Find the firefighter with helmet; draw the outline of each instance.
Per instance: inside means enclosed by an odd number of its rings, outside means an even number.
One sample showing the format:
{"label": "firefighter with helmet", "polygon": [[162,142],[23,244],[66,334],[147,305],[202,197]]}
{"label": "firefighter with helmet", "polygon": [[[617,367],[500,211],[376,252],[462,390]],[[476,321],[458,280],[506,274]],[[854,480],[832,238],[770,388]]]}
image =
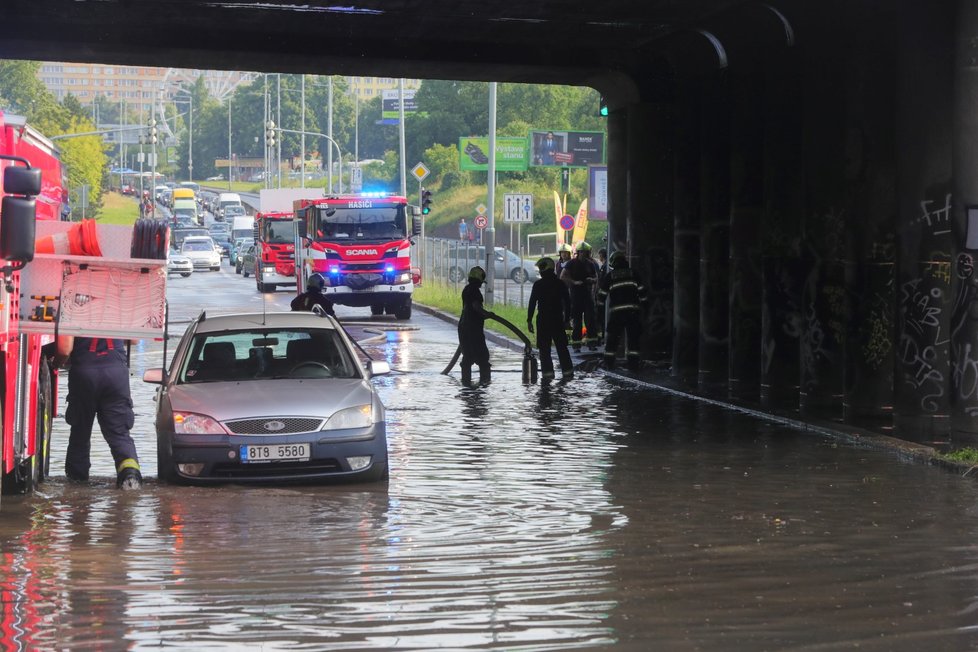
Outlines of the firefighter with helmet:
{"label": "firefighter with helmet", "polygon": [[602,280],[598,293],[599,302],[605,304],[607,319],[604,359],[607,368],[614,368],[618,343],[623,331],[626,337],[626,358],[628,369],[637,370],[640,365],[640,340],[642,329],[642,316],[647,304],[646,290],[641,281],[631,269],[623,252],[617,251],[612,254],[609,260],[610,273]]}
{"label": "firefighter with helmet", "polygon": [[571,303],[568,286],[555,276],[555,264],[552,258],[544,257],[536,263],[541,275],[540,279],[533,283],[528,304],[527,323],[529,333],[534,333],[534,311],[538,308],[536,323],[537,346],[540,354],[541,370],[541,378],[546,381],[555,377],[551,350],[552,346],[556,348],[562,374],[565,379],[573,378],[573,365],[569,351],[565,326],[570,319]]}
{"label": "firefighter with helmet", "polygon": [[572,248],[569,244],[563,243],[558,248],[558,259],[555,264],[555,274],[558,279],[562,279],[562,273],[567,264],[571,261],[572,252]]}
{"label": "firefighter with helmet", "polygon": [[494,318],[495,314],[484,309],[481,288],[486,278],[486,271],[480,266],[474,266],[469,271],[467,284],[461,293],[462,309],[458,325],[458,337],[462,352],[460,364],[463,385],[470,386],[472,378],[471,374],[473,363],[479,367],[479,382],[484,385],[490,383],[491,377],[489,355],[484,332],[484,323],[487,318]]}
{"label": "firefighter with helmet", "polygon": [[583,343],[591,350],[596,350],[596,340],[597,328],[595,322],[594,297],[593,289],[597,279],[597,269],[591,256],[591,246],[586,242],[581,241],[577,247],[577,254],[564,268],[560,277],[570,288],[572,307],[572,338],[571,343],[575,351],[580,351]]}
{"label": "firefighter with helmet", "polygon": [[307,279],[306,286],[306,291],[299,294],[293,299],[290,305],[292,311],[312,311],[315,305],[320,306],[327,315],[335,316],[333,304],[322,292],[325,286],[325,280],[322,275],[318,273],[314,273]]}

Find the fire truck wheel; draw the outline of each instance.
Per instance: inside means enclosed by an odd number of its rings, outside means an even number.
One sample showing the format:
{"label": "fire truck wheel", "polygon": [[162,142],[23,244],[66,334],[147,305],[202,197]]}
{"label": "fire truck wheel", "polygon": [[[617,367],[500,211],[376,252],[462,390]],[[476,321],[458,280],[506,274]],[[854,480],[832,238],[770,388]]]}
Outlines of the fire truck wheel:
{"label": "fire truck wheel", "polygon": [[274,286],[269,286],[265,284],[260,281],[256,281],[257,291],[261,293],[274,290]]}
{"label": "fire truck wheel", "polygon": [[395,317],[399,320],[406,320],[411,318],[412,310],[412,302],[410,298],[395,309]]}
{"label": "fire truck wheel", "polygon": [[243,277],[247,278],[249,275],[249,273],[247,269],[243,268],[242,269],[241,274],[242,272]]}
{"label": "fire truck wheel", "polygon": [[371,315],[376,316],[382,315],[384,312],[384,304],[372,304],[370,307]]}

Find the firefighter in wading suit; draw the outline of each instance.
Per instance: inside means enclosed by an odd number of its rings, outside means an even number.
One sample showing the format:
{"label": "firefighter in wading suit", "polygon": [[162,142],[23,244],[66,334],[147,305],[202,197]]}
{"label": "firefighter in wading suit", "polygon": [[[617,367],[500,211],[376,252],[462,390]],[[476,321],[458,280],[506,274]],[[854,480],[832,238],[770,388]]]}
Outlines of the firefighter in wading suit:
{"label": "firefighter in wading suit", "polygon": [[[591,246],[584,241],[577,245],[577,255],[564,268],[560,278],[569,285],[572,305],[572,338],[571,343],[575,351],[580,351],[583,342],[591,350],[596,350],[597,346],[593,289],[597,278],[597,272],[591,254]],[[586,337],[583,333],[586,328]]]}
{"label": "firefighter in wading suit", "polygon": [[639,346],[642,327],[642,316],[647,303],[646,289],[629,266],[627,259],[622,252],[614,252],[609,259],[610,272],[604,277],[598,292],[599,301],[604,304],[607,315],[607,324],[605,338],[604,364],[610,369],[615,366],[615,358],[619,340],[623,331],[626,335],[626,360],[629,369],[636,370],[640,367],[640,353]]}
{"label": "firefighter in wading suit", "polygon": [[484,332],[484,320],[495,316],[495,314],[484,309],[481,288],[486,278],[486,272],[481,266],[475,266],[469,270],[468,282],[461,295],[462,303],[462,310],[458,326],[458,336],[462,351],[460,366],[463,385],[471,384],[471,369],[473,364],[478,365],[480,374],[479,384],[489,384],[491,377],[489,355]]}
{"label": "firefighter in wading suit", "polygon": [[528,304],[527,323],[529,332],[534,333],[533,317],[534,311],[538,308],[536,324],[537,346],[540,354],[541,378],[546,381],[555,377],[551,350],[551,346],[556,348],[563,378],[568,379],[573,378],[573,365],[569,351],[565,327],[570,318],[571,302],[567,286],[555,276],[555,264],[552,258],[543,257],[536,264],[541,274],[541,278],[533,283]]}
{"label": "firefighter in wading suit", "polygon": [[110,448],[117,474],[117,486],[122,489],[138,489],[142,481],[135,445],[130,433],[135,420],[131,398],[125,341],[121,339],[91,338],[60,336],[57,345],[57,365],[68,363],[68,392],[65,418],[70,427],[70,432],[66,455],[65,472],[69,480],[83,482],[89,479],[91,438],[93,425],[96,417],[103,436]]}
{"label": "firefighter in wading suit", "polygon": [[312,311],[314,305],[319,305],[327,314],[335,317],[333,303],[322,294],[322,291],[325,286],[325,281],[321,274],[313,273],[307,281],[306,292],[301,293],[293,299],[290,305],[292,311]]}

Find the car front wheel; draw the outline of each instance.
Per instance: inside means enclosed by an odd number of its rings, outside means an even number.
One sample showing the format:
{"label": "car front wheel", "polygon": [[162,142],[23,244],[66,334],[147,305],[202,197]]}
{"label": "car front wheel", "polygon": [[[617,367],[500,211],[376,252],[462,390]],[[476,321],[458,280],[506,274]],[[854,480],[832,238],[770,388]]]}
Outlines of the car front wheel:
{"label": "car front wheel", "polygon": [[521,284],[525,282],[527,277],[525,270],[521,268],[516,268],[511,272],[510,277],[514,282]]}

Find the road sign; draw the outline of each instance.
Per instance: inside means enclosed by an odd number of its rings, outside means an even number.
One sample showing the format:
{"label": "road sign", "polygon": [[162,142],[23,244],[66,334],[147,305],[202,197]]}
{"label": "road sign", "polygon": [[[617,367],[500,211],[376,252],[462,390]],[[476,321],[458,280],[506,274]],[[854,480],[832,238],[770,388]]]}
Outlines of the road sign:
{"label": "road sign", "polygon": [[575,218],[569,214],[565,214],[565,215],[561,217],[559,224],[562,229],[566,230],[570,230],[574,228],[575,224]]}
{"label": "road sign", "polygon": [[354,166],[351,170],[351,187],[353,192],[357,193],[361,192],[362,188],[362,169],[358,166]]}
{"label": "road sign", "polygon": [[476,207],[476,211],[477,215],[485,215],[487,210],[487,208],[484,204],[480,204]]}
{"label": "road sign", "polygon": [[533,219],[533,206],[531,194],[511,193],[504,194],[504,223],[532,223]]}
{"label": "road sign", "polygon": [[424,162],[419,162],[412,168],[411,172],[414,177],[420,182],[424,180],[430,173],[430,170],[422,163]]}
{"label": "road sign", "polygon": [[488,218],[484,215],[480,214],[475,217],[474,222],[475,226],[479,229],[483,229],[487,227],[488,223]]}

